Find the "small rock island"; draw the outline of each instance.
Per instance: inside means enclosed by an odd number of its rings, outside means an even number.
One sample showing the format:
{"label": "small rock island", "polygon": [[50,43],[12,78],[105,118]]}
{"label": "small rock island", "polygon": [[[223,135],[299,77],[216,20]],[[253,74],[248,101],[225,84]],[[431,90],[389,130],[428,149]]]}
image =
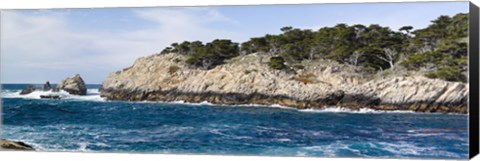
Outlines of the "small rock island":
{"label": "small rock island", "polygon": [[[58,91],[63,90],[70,94],[75,95],[86,95],[87,93],[87,88],[85,83],[79,74],[77,74],[71,77],[68,77],[63,80],[58,84],[57,84],[55,88],[52,88],[50,82],[48,81],[43,85],[43,89],[38,89],[32,86],[28,86],[20,92],[20,95],[26,95],[38,90],[47,91],[60,92]],[[40,98],[49,99],[60,99],[62,98],[58,95],[52,94],[54,95],[40,95]]]}

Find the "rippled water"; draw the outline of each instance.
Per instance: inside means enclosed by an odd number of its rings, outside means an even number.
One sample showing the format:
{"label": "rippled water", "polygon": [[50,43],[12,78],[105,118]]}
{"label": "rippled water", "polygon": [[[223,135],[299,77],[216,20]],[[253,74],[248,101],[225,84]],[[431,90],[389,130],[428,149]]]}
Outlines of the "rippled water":
{"label": "rippled water", "polygon": [[133,102],[105,101],[98,96],[98,86],[91,86],[87,96],[72,96],[62,92],[63,100],[44,100],[38,99],[40,92],[24,96],[18,95],[19,90],[27,85],[4,85],[2,93],[3,101],[3,116],[2,137],[7,139],[25,141],[41,151],[85,151],[194,154],[262,155],[275,156],[359,157],[402,158],[449,158],[464,159],[468,157],[467,115],[453,114],[431,114],[407,112],[382,112],[363,109],[355,112],[340,108],[330,108],[326,110],[298,110],[277,106],[222,106],[205,103],[196,104],[174,103]]}

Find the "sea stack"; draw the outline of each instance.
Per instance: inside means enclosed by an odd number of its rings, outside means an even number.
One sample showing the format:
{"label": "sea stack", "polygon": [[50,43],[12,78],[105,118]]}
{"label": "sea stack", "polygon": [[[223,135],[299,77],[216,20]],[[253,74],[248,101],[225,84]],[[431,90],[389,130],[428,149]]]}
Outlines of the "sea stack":
{"label": "sea stack", "polygon": [[87,89],[85,83],[79,74],[77,74],[72,77],[69,77],[61,81],[55,88],[55,90],[63,90],[69,93],[69,94],[78,95],[86,95],[87,91]]}
{"label": "sea stack", "polygon": [[52,89],[49,81],[46,81],[45,85],[44,83],[43,89],[44,91],[48,91]]}
{"label": "sea stack", "polygon": [[28,86],[20,92],[20,95],[26,95],[31,93],[35,91],[36,90],[35,87],[34,87],[30,85]]}
{"label": "sea stack", "polygon": [[326,60],[314,60],[307,63],[303,69],[292,72],[270,69],[267,63],[271,56],[256,53],[235,57],[211,69],[192,68],[182,61],[186,59],[184,55],[172,53],[154,55],[137,59],[132,66],[110,74],[103,83],[100,91],[102,96],[109,100],[146,101],[173,101],[200,102],[207,101],[211,103],[232,105],[239,104],[276,104],[304,109],[309,108],[322,108],[334,106],[339,106],[353,109],[368,108],[378,110],[407,110],[423,112],[444,112],[467,113],[468,83],[458,82],[451,82],[438,79],[427,78],[421,75],[409,74],[402,75],[398,74],[384,77],[356,72],[355,67]]}

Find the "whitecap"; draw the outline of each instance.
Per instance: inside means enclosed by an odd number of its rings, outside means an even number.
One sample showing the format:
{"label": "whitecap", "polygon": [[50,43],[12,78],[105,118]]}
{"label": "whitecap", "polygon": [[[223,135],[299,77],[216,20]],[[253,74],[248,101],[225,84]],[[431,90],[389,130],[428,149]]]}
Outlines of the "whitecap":
{"label": "whitecap", "polygon": [[2,91],[2,97],[5,98],[13,98],[34,99],[41,99],[40,96],[45,95],[49,95],[60,96],[62,100],[71,100],[92,101],[105,101],[105,99],[101,97],[100,96],[98,89],[87,89],[87,94],[83,96],[76,95],[72,95],[67,92],[63,90],[57,91],[59,92],[47,91],[35,91],[31,93],[23,95],[20,95],[20,91],[19,90],[13,91],[15,90],[6,90]]}
{"label": "whitecap", "polygon": [[87,152],[87,150],[88,152],[87,147],[89,144],[88,142],[80,142],[76,144],[80,147],[76,150],[83,152]]}
{"label": "whitecap", "polygon": [[352,109],[344,107],[329,107],[325,108],[313,108],[297,110],[301,112],[316,113],[358,113],[362,114],[366,113],[370,114],[379,113],[417,113],[413,111],[394,110],[390,111],[378,110],[376,110],[368,108],[361,108],[357,110]]}

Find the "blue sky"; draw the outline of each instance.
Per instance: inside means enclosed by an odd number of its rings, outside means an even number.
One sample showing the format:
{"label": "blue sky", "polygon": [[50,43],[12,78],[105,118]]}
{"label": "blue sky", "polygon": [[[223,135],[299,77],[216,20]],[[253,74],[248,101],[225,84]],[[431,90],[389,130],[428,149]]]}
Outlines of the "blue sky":
{"label": "blue sky", "polygon": [[48,80],[52,82],[58,82],[64,78],[78,73],[90,84],[101,83],[109,73],[128,67],[139,57],[151,55],[160,51],[171,43],[186,40],[200,40],[205,42],[218,38],[231,39],[237,42],[241,42],[253,37],[280,33],[279,27],[288,26],[316,30],[325,26],[333,26],[338,23],[357,24],[378,24],[389,27],[395,30],[404,25],[411,25],[416,29],[423,28],[429,25],[430,21],[441,15],[450,15],[468,12],[468,2],[423,2],[421,3],[379,3],[345,4],[287,5],[245,6],[187,7],[131,8],[89,9],[18,10],[1,11],[1,82],[6,83],[42,83]]}

